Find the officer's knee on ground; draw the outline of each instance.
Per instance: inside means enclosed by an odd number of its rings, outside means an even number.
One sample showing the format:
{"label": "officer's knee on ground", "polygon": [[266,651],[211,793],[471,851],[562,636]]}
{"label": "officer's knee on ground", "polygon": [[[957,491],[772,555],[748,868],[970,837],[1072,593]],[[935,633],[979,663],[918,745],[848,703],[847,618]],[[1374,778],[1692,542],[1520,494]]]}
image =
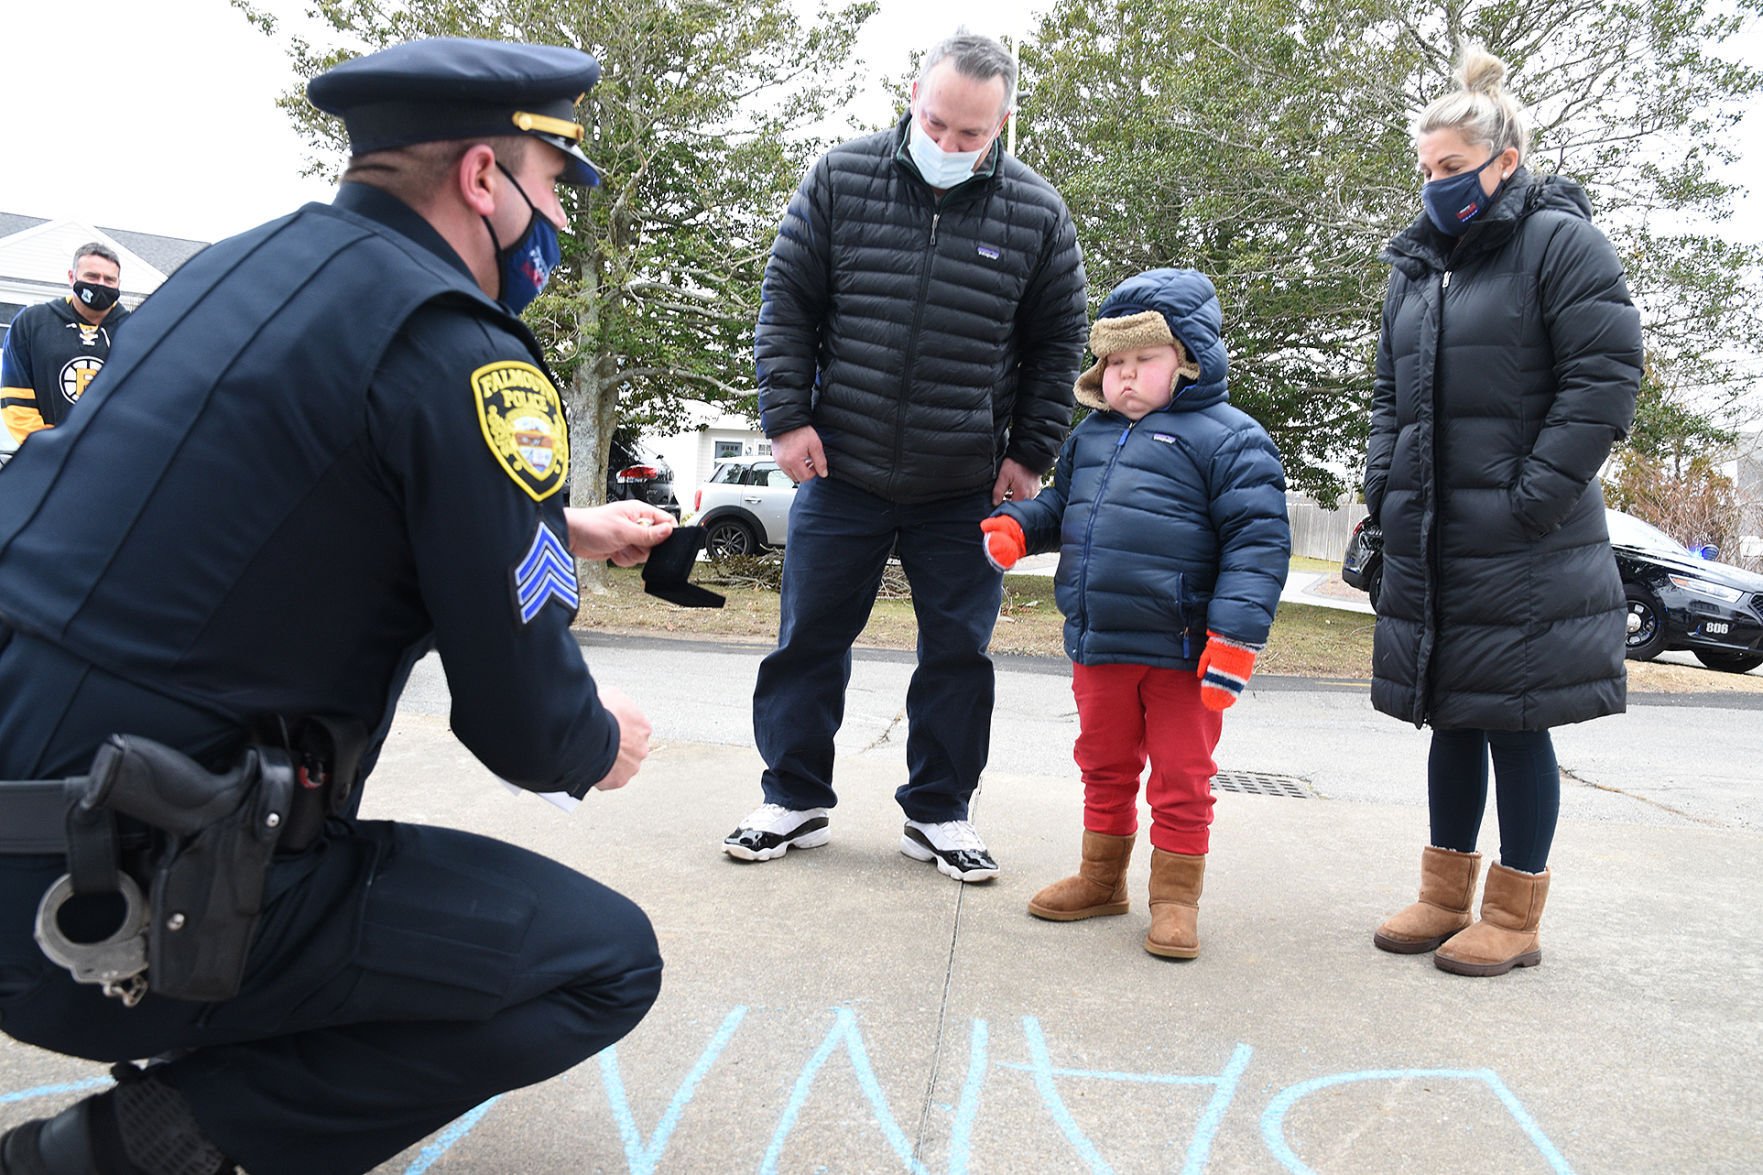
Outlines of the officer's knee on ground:
{"label": "officer's knee on ground", "polygon": [[643,1019],[659,996],[664,965],[652,924],[642,909],[627,899],[621,899],[596,928],[620,947],[616,963],[618,977],[608,982],[604,973],[598,979],[597,988],[606,1016],[625,1018],[625,1026],[617,1033],[621,1037]]}

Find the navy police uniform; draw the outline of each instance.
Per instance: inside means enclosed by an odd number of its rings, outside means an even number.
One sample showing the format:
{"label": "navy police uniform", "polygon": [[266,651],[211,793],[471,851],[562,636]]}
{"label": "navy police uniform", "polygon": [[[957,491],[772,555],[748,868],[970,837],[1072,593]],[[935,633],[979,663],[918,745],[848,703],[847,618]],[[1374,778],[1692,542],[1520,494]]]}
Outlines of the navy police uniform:
{"label": "navy police uniform", "polygon": [[[82,413],[20,451],[0,496],[0,779],[47,779],[84,770],[106,735],[142,734],[216,767],[264,728],[318,714],[365,727],[371,765],[414,661],[434,648],[448,671],[454,733],[494,773],[523,787],[581,795],[612,768],[620,740],[568,628],[579,602],[563,509],[570,450],[562,406],[534,336],[478,287],[463,261],[421,215],[378,188],[346,183],[337,197],[208,248],[142,304]],[[0,855],[0,1028],[19,1041],[105,1062],[177,1053],[148,1073],[182,1096],[203,1136],[253,1174],[365,1171],[496,1093],[557,1074],[619,1039],[644,1016],[658,992],[661,963],[647,918],[624,897],[543,857],[461,831],[340,818],[307,851],[278,857],[239,996],[213,1005],[148,996],[128,1008],[46,960],[31,938],[35,905],[65,866],[59,857]],[[565,179],[593,183],[571,111],[599,67],[573,50],[442,40],[407,44],[345,64],[311,83],[314,103],[345,118],[356,154],[430,140],[534,134],[571,156]]]}

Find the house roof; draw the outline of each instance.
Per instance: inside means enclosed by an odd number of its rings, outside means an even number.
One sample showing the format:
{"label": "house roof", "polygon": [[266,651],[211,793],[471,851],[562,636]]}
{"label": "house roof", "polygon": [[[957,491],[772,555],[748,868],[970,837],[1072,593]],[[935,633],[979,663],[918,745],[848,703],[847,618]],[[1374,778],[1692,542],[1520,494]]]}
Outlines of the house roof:
{"label": "house roof", "polygon": [[187,260],[206,247],[208,243],[114,228],[100,229],[126,246],[151,264],[167,277]]}
{"label": "house roof", "polygon": [[67,266],[75,249],[93,239],[114,248],[122,263],[122,283],[125,299],[137,300],[158,287],[170,273],[207,245],[201,242],[129,230],[99,227],[72,220],[56,220],[0,211],[0,290],[9,292],[10,300],[34,294],[46,297],[65,291]]}
{"label": "house roof", "polygon": [[0,212],[0,237],[4,237],[31,227],[45,223],[45,218],[34,217],[15,213]]}

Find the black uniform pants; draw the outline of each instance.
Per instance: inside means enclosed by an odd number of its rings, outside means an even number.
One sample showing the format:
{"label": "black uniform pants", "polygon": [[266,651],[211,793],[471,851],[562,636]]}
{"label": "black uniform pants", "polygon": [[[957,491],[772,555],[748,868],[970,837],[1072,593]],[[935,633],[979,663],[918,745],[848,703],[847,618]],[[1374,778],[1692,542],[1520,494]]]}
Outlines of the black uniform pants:
{"label": "black uniform pants", "polygon": [[[386,822],[333,822],[312,850],[276,861],[241,995],[215,1005],[174,1001],[150,994],[134,1009],[79,983],[43,956],[32,938],[33,913],[45,890],[65,869],[59,858],[0,856],[0,1028],[15,1039],[61,1053],[107,1062],[180,1053],[158,1071],[186,1097],[204,1133],[254,1175],[310,1175],[366,1171],[499,1092],[553,1077],[618,1040],[640,1021],[658,994],[662,965],[649,921],[631,901],[552,860],[501,842],[458,831]],[[22,664],[24,641],[0,649],[0,714],[16,715],[20,669],[44,669],[37,683],[54,682],[53,658]],[[0,744],[0,779],[16,766],[23,740]]]}

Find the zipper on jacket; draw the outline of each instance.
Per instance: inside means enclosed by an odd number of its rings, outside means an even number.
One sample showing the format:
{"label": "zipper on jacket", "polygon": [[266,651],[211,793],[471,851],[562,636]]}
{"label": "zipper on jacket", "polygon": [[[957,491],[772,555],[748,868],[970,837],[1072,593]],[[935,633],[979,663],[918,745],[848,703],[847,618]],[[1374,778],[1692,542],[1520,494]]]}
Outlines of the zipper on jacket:
{"label": "zipper on jacket", "polygon": [[[1090,562],[1090,549],[1094,525],[1109,481],[1120,454],[1137,421],[1128,421],[1116,441],[1108,463],[1097,486],[1086,525],[1082,547],[1083,555],[1078,585],[1078,600],[1084,619],[1079,629],[1087,638],[1087,581]],[[1081,643],[1078,652],[1082,652]]]}
{"label": "zipper on jacket", "polygon": [[[1447,269],[1443,272],[1441,289],[1448,289],[1451,279],[1452,271]],[[933,234],[934,237],[934,229]]]}
{"label": "zipper on jacket", "polygon": [[924,315],[925,300],[928,294],[934,262],[937,229],[940,221],[940,207],[933,202],[933,215],[929,242],[914,303],[914,312],[905,362],[902,369],[902,381],[895,414],[895,441],[890,476],[890,484],[898,477],[905,446],[905,418],[911,395],[913,373],[916,365],[917,345]]}

